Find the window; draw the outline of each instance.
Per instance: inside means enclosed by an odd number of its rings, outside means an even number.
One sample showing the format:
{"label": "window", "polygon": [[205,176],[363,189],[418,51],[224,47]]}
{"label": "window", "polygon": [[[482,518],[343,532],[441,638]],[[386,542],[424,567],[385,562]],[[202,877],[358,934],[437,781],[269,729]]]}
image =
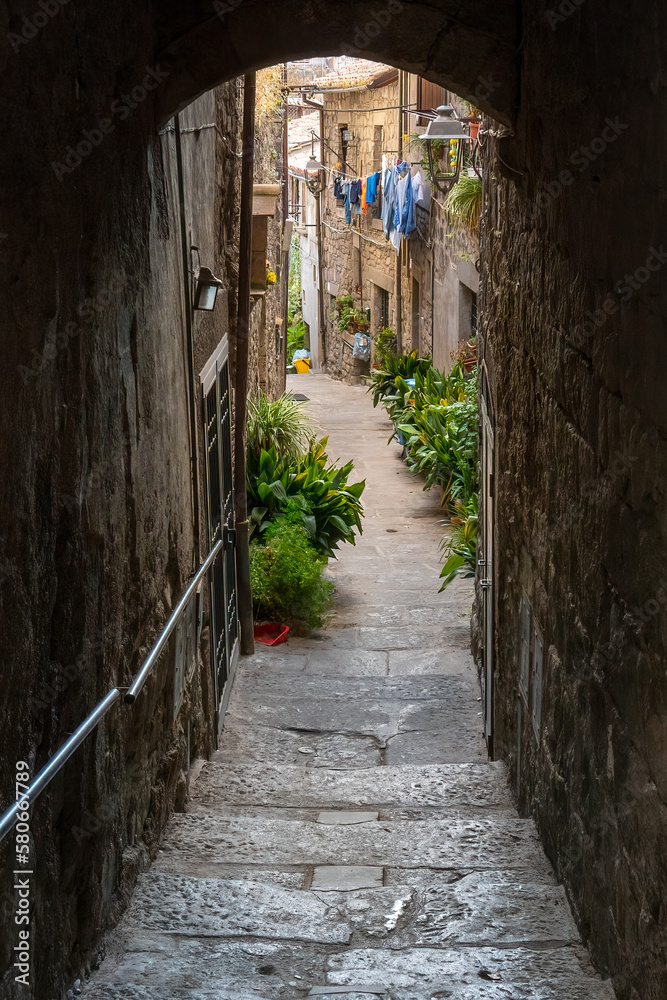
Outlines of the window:
{"label": "window", "polygon": [[472,337],[476,336],[478,332],[478,323],[477,300],[477,293],[471,293],[470,314],[470,328]]}
{"label": "window", "polygon": [[340,157],[343,171],[345,171],[347,160],[347,154],[349,139],[349,133],[347,124],[339,126],[341,156]]}
{"label": "window", "polygon": [[389,327],[389,293],[386,289],[380,288],[380,327]]}
{"label": "window", "polygon": [[[431,112],[441,105],[445,103],[445,91],[443,87],[426,80],[420,77],[418,81],[418,92],[417,96],[418,110]],[[425,117],[420,117],[416,120],[419,126],[427,126],[430,119]]]}
{"label": "window", "polygon": [[477,308],[477,295],[471,288],[459,281],[459,309],[458,340],[467,340],[476,335],[478,323]]}

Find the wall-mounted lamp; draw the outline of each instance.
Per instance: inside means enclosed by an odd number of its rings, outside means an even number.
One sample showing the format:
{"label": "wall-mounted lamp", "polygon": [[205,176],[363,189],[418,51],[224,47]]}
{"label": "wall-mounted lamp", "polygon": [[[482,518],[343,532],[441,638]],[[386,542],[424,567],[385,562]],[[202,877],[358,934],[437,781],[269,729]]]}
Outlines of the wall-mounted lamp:
{"label": "wall-mounted lamp", "polygon": [[214,309],[217,293],[219,288],[223,287],[223,281],[216,277],[209,268],[201,265],[195,277],[196,282],[194,298],[194,310],[212,311]]}
{"label": "wall-mounted lamp", "polygon": [[314,144],[315,134],[311,132],[311,156],[304,168],[304,177],[306,185],[313,195],[318,196],[324,188],[322,174],[324,170],[324,166],[315,158],[314,149]]}
{"label": "wall-mounted lamp", "polygon": [[[462,123],[454,115],[454,109],[450,106],[439,106],[436,112],[436,117],[429,124],[425,133],[419,136],[420,141],[426,144],[428,156],[430,178],[432,183],[438,191],[447,192],[459,178],[463,158],[463,142],[471,140],[470,136],[465,130]],[[434,142],[439,142],[446,146],[445,154],[448,161],[449,171],[444,173],[440,173],[433,147]]]}

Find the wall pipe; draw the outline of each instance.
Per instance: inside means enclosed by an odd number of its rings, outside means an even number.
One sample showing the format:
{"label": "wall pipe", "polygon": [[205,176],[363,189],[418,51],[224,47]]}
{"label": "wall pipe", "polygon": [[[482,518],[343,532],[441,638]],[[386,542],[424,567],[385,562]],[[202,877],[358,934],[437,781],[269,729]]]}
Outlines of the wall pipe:
{"label": "wall pipe", "polygon": [[246,446],[245,439],[247,403],[250,323],[250,286],[255,119],[256,73],[245,74],[244,83],[239,259],[239,274],[235,372],[234,475],[237,551],[237,583],[241,654],[254,655],[254,633],[249,551],[249,528],[247,512],[246,467]]}
{"label": "wall pipe", "polygon": [[[396,299],[396,331],[397,353],[401,355],[403,350],[402,341],[402,247],[399,248],[396,258],[395,295]],[[399,162],[403,157],[403,113],[404,91],[404,75],[402,70],[399,70],[399,103],[398,126],[398,154]]]}
{"label": "wall pipe", "polygon": [[193,331],[193,309],[190,270],[190,261],[187,237],[181,140],[181,133],[179,115],[175,115],[174,122],[180,232],[183,275],[186,345],[188,381],[188,404],[189,416],[191,491],[193,510],[193,523],[194,567],[199,566],[201,553],[200,546],[199,513],[199,487],[197,453],[197,421],[194,370]]}

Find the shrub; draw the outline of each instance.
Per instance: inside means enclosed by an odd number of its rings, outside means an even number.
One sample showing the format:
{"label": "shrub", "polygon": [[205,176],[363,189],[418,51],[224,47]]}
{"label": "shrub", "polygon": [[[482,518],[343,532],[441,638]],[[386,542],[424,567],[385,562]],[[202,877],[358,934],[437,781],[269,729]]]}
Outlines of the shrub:
{"label": "shrub", "polygon": [[302,403],[286,392],[275,401],[271,401],[261,392],[258,399],[248,399],[248,415],[246,443],[248,466],[256,464],[262,451],[268,451],[273,448],[278,456],[297,460],[308,447],[312,431],[311,425],[304,413]]}
{"label": "shrub", "polygon": [[478,229],[482,203],[482,180],[477,175],[471,176],[463,174],[449,192],[445,202],[445,208],[451,221],[464,225],[474,231]]}
{"label": "shrub", "polygon": [[382,327],[375,340],[375,356],[378,364],[386,369],[389,359],[396,358],[397,344],[397,340],[395,332],[389,327]]}
{"label": "shrub", "polygon": [[476,553],[478,526],[478,495],[473,495],[467,504],[459,503],[454,504],[454,513],[450,519],[452,530],[451,534],[443,540],[442,546],[446,560],[440,575],[444,581],[439,591],[444,590],[451,581],[458,576],[474,576],[476,569]]}
{"label": "shrub", "polygon": [[416,350],[409,354],[397,355],[389,353],[384,357],[384,367],[373,371],[368,378],[369,383],[369,392],[373,392],[373,404],[375,408],[381,400],[396,389],[396,381],[399,377],[405,379],[414,377],[419,373],[423,374],[432,369],[432,361],[429,355],[420,359]]}
{"label": "shrub", "polygon": [[287,331],[286,358],[289,364],[292,360],[295,352],[304,348],[305,332],[305,327],[303,319],[299,319],[288,326]]}
{"label": "shrub", "polygon": [[253,540],[250,549],[250,571],[252,592],[256,618],[287,623],[297,632],[322,626],[331,603],[334,586],[321,578],[326,558],[318,553],[310,542],[304,528],[286,516],[278,520],[268,528],[261,541]]}

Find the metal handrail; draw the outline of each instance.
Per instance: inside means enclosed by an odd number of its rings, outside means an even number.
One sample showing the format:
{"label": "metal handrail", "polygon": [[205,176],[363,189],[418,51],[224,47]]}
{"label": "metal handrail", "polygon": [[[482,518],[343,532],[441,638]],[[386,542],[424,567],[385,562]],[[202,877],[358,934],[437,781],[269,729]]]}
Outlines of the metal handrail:
{"label": "metal handrail", "polygon": [[203,576],[223,546],[222,537],[213,547],[206,559],[201,565],[164,627],[161,634],[123,698],[126,704],[133,704],[144,685],[150,673],[158,659],[172,632],[176,626],[190,598],[197,588]]}
{"label": "metal handrail", "polygon": [[[27,801],[29,807],[62,768],[85,739],[112,707],[121,697],[121,690],[114,686],[50,760],[34,779],[21,799],[13,803],[0,818],[0,842],[10,832],[16,822],[17,813],[21,804]],[[201,580],[223,546],[223,539],[219,539],[205,560],[201,565],[168,620],[159,637],[125,695],[124,700],[127,704],[133,704],[144,685],[153,667]]]}
{"label": "metal handrail", "polygon": [[0,819],[0,841],[10,832],[16,821],[16,815],[19,810],[19,804],[27,800],[28,806],[32,805],[33,801],[44,789],[55,775],[69,759],[87,736],[121,696],[119,688],[113,688],[97,706],[50,760],[29,786],[25,794],[8,809]]}

